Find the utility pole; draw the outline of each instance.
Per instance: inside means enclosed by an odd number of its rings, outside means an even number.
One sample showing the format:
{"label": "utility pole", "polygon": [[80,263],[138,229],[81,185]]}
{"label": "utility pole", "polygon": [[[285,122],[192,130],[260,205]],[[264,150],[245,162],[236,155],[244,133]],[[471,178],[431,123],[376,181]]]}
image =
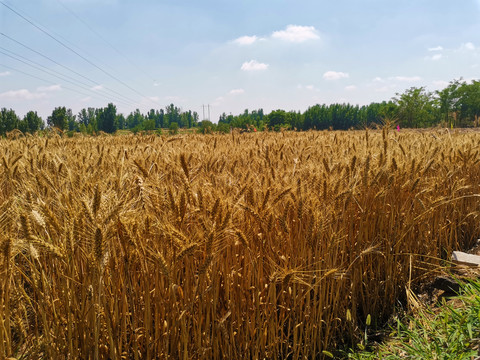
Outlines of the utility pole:
{"label": "utility pole", "polygon": [[[203,103],[202,108],[203,116],[203,120],[207,120],[211,121],[210,118],[210,106],[209,104],[205,105]],[[208,118],[205,117],[206,113],[205,110],[207,110],[207,112]]]}

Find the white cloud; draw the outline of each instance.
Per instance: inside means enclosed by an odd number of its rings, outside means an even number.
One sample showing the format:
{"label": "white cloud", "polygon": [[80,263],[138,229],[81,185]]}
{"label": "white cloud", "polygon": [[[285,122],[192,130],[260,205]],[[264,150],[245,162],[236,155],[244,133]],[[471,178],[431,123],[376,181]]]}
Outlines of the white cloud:
{"label": "white cloud", "polygon": [[318,92],[320,90],[312,84],[306,85],[299,84],[298,86],[297,84],[297,89],[301,90],[304,89],[310,91]]}
{"label": "white cloud", "polygon": [[233,89],[228,93],[231,95],[239,95],[245,93],[245,90],[240,88],[241,89]]}
{"label": "white cloud", "polygon": [[475,45],[473,43],[469,42],[465,43],[463,43],[460,48],[462,50],[466,50],[470,51],[475,50]]}
{"label": "white cloud", "polygon": [[258,37],[255,35],[251,36],[243,36],[236,39],[233,42],[239,45],[250,45],[254,43],[258,40]]}
{"label": "white cloud", "polygon": [[241,70],[246,71],[260,71],[267,70],[269,66],[269,64],[261,63],[255,60],[252,60],[250,61],[242,63]]}
{"label": "white cloud", "polygon": [[83,103],[84,103],[88,102],[92,100],[92,97],[88,96],[88,97],[83,98],[79,101]]}
{"label": "white cloud", "polygon": [[354,85],[349,85],[345,87],[345,90],[348,91],[353,91],[357,89],[358,88]]}
{"label": "white cloud", "polygon": [[260,41],[266,41],[270,38],[273,39],[277,39],[288,42],[299,43],[304,42],[310,40],[316,40],[320,39],[319,32],[313,26],[288,25],[284,30],[274,31],[270,37],[259,37],[256,35],[248,36],[248,35],[239,37],[230,42],[243,46],[248,46]]}
{"label": "white cloud", "polygon": [[375,77],[373,80],[373,82],[379,83],[383,83],[386,81],[380,77]]}
{"label": "white cloud", "polygon": [[349,74],[348,73],[332,71],[328,71],[323,74],[323,78],[327,80],[337,80],[347,78],[349,78]]}
{"label": "white cloud", "polygon": [[90,89],[96,91],[103,90],[104,88],[104,86],[102,85],[98,85],[94,86]]}
{"label": "white cloud", "polygon": [[391,77],[390,79],[403,82],[417,82],[421,80],[422,80],[422,78],[418,76],[413,76],[409,77],[403,76],[394,76],[396,77]]}
{"label": "white cloud", "polygon": [[59,84],[55,84],[57,85],[46,86],[42,86],[37,88],[37,91],[44,92],[57,91],[61,90],[61,85]]}
{"label": "white cloud", "polygon": [[1,93],[0,94],[0,99],[4,99],[23,100],[29,100],[40,99],[46,97],[46,93],[30,92],[29,90],[25,89],[22,89],[18,90],[12,90]]}
{"label": "white cloud", "polygon": [[11,74],[9,71],[4,71],[6,72],[0,72],[0,77],[5,76],[7,76]]}
{"label": "white cloud", "polygon": [[428,48],[428,51],[432,52],[437,51],[442,51],[443,49],[443,47],[441,46],[435,46],[437,47]]}
{"label": "white cloud", "polygon": [[312,26],[288,25],[285,30],[275,31],[272,34],[272,38],[279,39],[284,41],[293,42],[298,42],[296,43],[304,42],[310,40],[316,40],[320,38],[317,30]]}
{"label": "white cloud", "polygon": [[435,54],[431,56],[428,56],[425,58],[426,60],[437,61],[443,58],[443,55],[441,54]]}

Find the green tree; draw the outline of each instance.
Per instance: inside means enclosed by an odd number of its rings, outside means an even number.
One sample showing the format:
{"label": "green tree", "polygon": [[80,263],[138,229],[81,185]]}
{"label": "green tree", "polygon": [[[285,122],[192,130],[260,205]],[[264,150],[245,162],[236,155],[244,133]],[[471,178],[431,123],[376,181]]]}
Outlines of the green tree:
{"label": "green tree", "polygon": [[134,112],[129,114],[126,120],[126,124],[128,129],[136,129],[137,131],[142,129],[143,123],[145,119],[143,115],[141,113],[139,109],[136,109]]}
{"label": "green tree", "polygon": [[199,119],[199,114],[195,111],[193,111],[192,116],[192,127],[196,127],[198,125]]}
{"label": "green tree", "polygon": [[447,87],[442,90],[438,90],[435,92],[436,96],[435,102],[440,113],[441,118],[446,124],[450,124],[454,127],[455,116],[453,115],[458,109],[460,97],[461,97],[459,89],[462,85],[461,80],[452,80]]}
{"label": "green tree", "polygon": [[103,131],[107,133],[113,133],[117,130],[116,119],[116,107],[113,103],[109,103],[107,107],[100,110],[97,118],[98,130]]}
{"label": "green tree", "polygon": [[400,123],[404,127],[424,127],[433,125],[435,119],[434,116],[434,110],[432,94],[427,92],[424,87],[416,88],[418,87],[412,87],[406,90],[403,94],[396,94],[397,96],[394,101],[398,107],[397,117]]}
{"label": "green tree", "polygon": [[165,120],[165,116],[164,111],[163,109],[159,109],[161,110],[157,111],[157,115],[155,121],[155,127],[158,128],[162,128],[166,125],[164,124]]}
{"label": "green tree", "polygon": [[225,133],[225,134],[230,132],[230,126],[228,124],[224,123],[218,123],[216,126],[216,131],[221,133]]}
{"label": "green tree", "polygon": [[67,109],[67,114],[66,112],[68,129],[70,131],[79,131],[78,123],[76,121],[76,115],[73,115],[72,111],[71,109]]}
{"label": "green tree", "polygon": [[269,127],[273,128],[278,131],[282,125],[286,125],[287,123],[287,113],[283,110],[277,110],[273,111],[267,115],[267,123]]}
{"label": "green tree", "polygon": [[171,124],[170,122],[169,129],[169,133],[172,135],[174,135],[178,133],[179,128],[178,123],[174,122],[172,122]]}
{"label": "green tree", "polygon": [[182,127],[186,125],[182,125],[181,121],[182,121],[180,114],[181,114],[181,110],[173,104],[171,104],[165,108],[165,126],[170,126],[168,125],[174,122],[177,123],[178,127]]}
{"label": "green tree", "polygon": [[38,116],[37,112],[31,111],[29,111],[24,117],[20,122],[19,120],[18,126],[21,131],[25,133],[26,132],[33,133],[43,128],[43,120]]}
{"label": "green tree", "polygon": [[383,101],[383,102],[379,104],[378,115],[379,117],[377,121],[388,119],[392,120],[396,118],[398,111],[397,105],[392,101]]}
{"label": "green tree", "polygon": [[147,114],[146,119],[151,120],[155,120],[157,115],[155,109],[152,108]]}
{"label": "green tree", "polygon": [[123,114],[121,113],[116,116],[116,122],[118,129],[125,129],[126,127],[126,120]]}
{"label": "green tree", "polygon": [[200,122],[198,127],[197,132],[203,134],[209,134],[213,133],[214,130],[215,132],[215,124],[208,120],[204,120]]}
{"label": "green tree", "polygon": [[301,112],[299,112],[291,111],[287,113],[287,122],[291,130],[295,129],[300,130],[303,128],[304,122],[304,118]]}
{"label": "green tree", "polygon": [[459,100],[457,106],[459,110],[459,116],[460,126],[470,126],[474,125],[477,126],[478,124],[480,113],[480,81],[473,80],[470,84],[464,83],[460,86],[458,90],[459,96]]}
{"label": "green tree", "polygon": [[[197,125],[198,118],[197,119],[195,119],[195,115],[196,113],[190,110],[182,113],[181,114],[181,123],[185,126],[189,128],[193,127]],[[198,116],[198,114],[197,113],[197,118]]]}
{"label": "green tree", "polygon": [[66,107],[57,107],[52,111],[52,115],[47,118],[47,124],[51,127],[55,127],[61,130],[65,130],[68,124],[67,110]]}
{"label": "green tree", "polygon": [[8,111],[5,107],[0,110],[0,135],[5,135],[6,133],[18,128],[19,119],[14,110],[10,109]]}
{"label": "green tree", "polygon": [[155,129],[155,120],[151,119],[148,119],[143,122],[143,130],[148,131],[156,130]]}
{"label": "green tree", "polygon": [[85,125],[83,126],[87,127],[90,125],[94,126],[95,128],[97,127],[96,120],[96,109],[91,107],[87,108],[89,109],[83,109],[78,113],[77,118],[79,123]]}
{"label": "green tree", "polygon": [[317,104],[307,109],[304,114],[304,125],[303,129],[305,130],[312,129],[316,129],[320,130],[324,129],[328,129],[332,124],[331,118],[328,116],[329,110],[325,104],[321,105]]}

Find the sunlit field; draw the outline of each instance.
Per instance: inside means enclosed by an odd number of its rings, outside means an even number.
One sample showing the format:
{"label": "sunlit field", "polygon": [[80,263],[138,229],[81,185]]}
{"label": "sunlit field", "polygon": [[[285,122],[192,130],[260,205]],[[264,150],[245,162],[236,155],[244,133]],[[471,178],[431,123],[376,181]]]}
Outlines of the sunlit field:
{"label": "sunlit field", "polygon": [[382,130],[377,131],[260,133],[219,135],[59,137],[25,137],[1,140],[0,189],[0,356],[47,359],[287,359],[322,358],[356,341],[368,316],[373,327],[386,321],[397,305],[407,303],[407,291],[432,277],[454,250],[471,247],[479,234],[480,132]]}

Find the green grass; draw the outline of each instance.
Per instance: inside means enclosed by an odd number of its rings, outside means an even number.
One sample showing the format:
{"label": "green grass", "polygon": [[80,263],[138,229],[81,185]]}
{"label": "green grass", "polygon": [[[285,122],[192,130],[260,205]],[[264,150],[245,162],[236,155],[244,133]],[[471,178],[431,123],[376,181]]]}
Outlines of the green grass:
{"label": "green grass", "polygon": [[[389,338],[382,344],[377,346],[374,351],[369,352],[365,351],[356,352],[352,350],[348,355],[348,359],[362,360],[377,359],[393,360],[398,359],[426,359],[444,360],[477,359],[480,354],[480,281],[470,281],[462,286],[460,294],[451,300],[447,301],[443,300],[440,308],[435,311],[427,308],[419,310],[416,315],[407,317],[404,321],[398,320],[396,327]],[[365,348],[365,344],[360,344],[359,349]]]}

